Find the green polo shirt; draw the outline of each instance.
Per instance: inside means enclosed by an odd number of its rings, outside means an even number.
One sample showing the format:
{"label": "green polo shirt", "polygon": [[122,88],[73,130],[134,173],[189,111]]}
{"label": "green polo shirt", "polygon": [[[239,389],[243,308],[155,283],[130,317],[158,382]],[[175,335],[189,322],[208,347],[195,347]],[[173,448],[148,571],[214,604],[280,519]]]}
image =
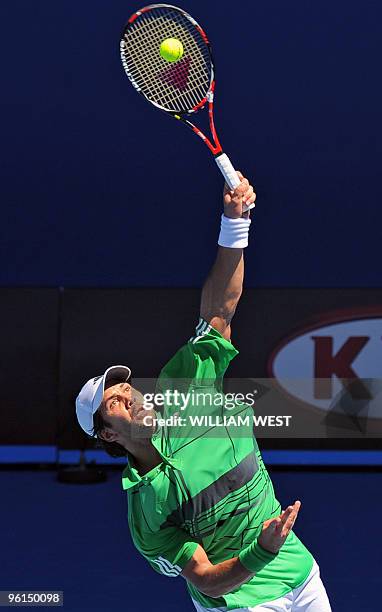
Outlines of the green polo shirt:
{"label": "green polo shirt", "polygon": [[[158,390],[186,390],[192,398],[184,411],[180,411],[185,424],[163,425],[151,439],[163,461],[142,478],[130,463],[124,470],[122,479],[128,498],[128,520],[133,541],[137,549],[157,572],[169,577],[177,577],[191,558],[198,545],[202,546],[213,564],[235,557],[260,534],[264,520],[280,515],[281,507],[275,497],[272,483],[262,460],[253,431],[252,421],[253,409],[247,405],[238,403],[230,414],[235,424],[214,425],[214,417],[224,418],[225,407],[213,399],[221,393],[223,376],[231,360],[238,352],[229,341],[225,339],[205,321],[201,320],[192,339],[177,352],[161,371],[158,381]],[[313,557],[292,531],[278,555],[246,583],[220,598],[211,598],[198,591],[192,584],[187,583],[190,596],[206,608],[218,608],[224,610],[251,607],[276,599],[302,584],[312,569]],[[172,403],[163,407],[160,417],[168,417],[180,412]],[[201,413],[209,418],[201,424],[190,423],[189,416]]]}

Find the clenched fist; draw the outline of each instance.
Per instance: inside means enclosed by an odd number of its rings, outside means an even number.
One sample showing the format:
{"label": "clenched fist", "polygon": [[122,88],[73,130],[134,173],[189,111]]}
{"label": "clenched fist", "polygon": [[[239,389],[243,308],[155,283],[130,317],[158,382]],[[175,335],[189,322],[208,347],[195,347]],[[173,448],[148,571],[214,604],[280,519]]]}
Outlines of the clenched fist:
{"label": "clenched fist", "polygon": [[227,184],[225,184],[223,196],[224,206],[224,216],[231,218],[249,217],[249,211],[243,213],[243,206],[245,205],[249,206],[250,204],[254,203],[256,199],[256,195],[252,186],[250,185],[248,180],[238,171],[237,172],[241,182],[232,192]]}

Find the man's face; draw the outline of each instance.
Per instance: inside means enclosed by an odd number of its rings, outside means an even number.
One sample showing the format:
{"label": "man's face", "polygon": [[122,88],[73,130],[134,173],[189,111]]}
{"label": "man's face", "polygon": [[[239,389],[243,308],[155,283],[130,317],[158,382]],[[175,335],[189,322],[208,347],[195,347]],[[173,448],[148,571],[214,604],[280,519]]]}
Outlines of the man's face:
{"label": "man's face", "polygon": [[[151,429],[148,425],[150,416],[153,411],[149,411],[143,408],[144,399],[141,393],[126,382],[114,384],[110,381],[110,385],[105,389],[101,406],[99,409],[103,418],[109,425],[103,432],[102,437],[107,441],[116,441],[123,444],[124,438],[131,437],[137,432],[137,428],[147,427],[149,431]],[[147,430],[147,437],[151,433]]]}

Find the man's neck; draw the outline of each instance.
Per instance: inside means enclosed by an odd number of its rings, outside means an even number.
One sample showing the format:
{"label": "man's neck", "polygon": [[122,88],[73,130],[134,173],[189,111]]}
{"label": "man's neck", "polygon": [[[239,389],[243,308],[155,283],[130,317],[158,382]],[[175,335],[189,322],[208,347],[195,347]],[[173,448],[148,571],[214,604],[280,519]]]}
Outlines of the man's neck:
{"label": "man's neck", "polygon": [[162,460],[160,455],[153,445],[150,438],[137,442],[132,443],[130,439],[127,450],[134,460],[134,466],[141,476],[145,474],[158,465]]}

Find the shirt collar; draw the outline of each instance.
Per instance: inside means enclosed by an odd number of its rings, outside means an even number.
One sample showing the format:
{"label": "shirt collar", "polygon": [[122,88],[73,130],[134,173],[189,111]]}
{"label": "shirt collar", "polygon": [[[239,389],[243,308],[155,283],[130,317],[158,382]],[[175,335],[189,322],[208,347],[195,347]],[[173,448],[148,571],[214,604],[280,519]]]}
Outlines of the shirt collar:
{"label": "shirt collar", "polygon": [[140,475],[134,465],[134,458],[127,452],[128,459],[128,463],[122,474],[122,486],[123,490],[128,490],[136,486],[149,484],[157,475],[161,471],[164,464],[170,466],[174,469],[181,470],[181,462],[179,458],[169,457],[162,453],[158,447],[158,444],[155,437],[152,441],[162,460],[159,464],[143,476]]}

